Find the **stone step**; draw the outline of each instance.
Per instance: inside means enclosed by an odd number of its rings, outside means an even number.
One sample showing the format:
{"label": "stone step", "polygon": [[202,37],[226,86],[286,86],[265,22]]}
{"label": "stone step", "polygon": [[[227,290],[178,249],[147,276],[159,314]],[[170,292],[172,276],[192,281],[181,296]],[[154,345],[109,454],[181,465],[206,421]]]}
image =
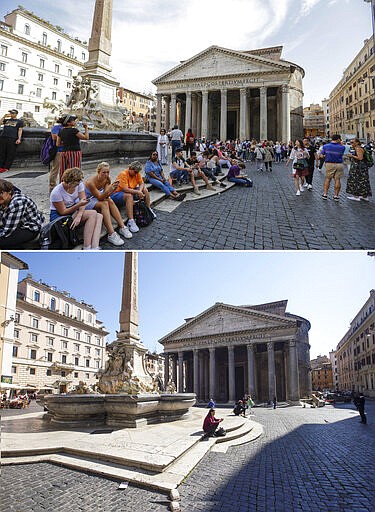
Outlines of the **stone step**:
{"label": "stone step", "polygon": [[242,445],[253,441],[260,437],[264,431],[263,426],[251,421],[252,425],[249,431],[243,435],[237,437],[232,439],[228,439],[226,443],[216,443],[211,449],[211,451],[221,453],[226,453],[229,447]]}

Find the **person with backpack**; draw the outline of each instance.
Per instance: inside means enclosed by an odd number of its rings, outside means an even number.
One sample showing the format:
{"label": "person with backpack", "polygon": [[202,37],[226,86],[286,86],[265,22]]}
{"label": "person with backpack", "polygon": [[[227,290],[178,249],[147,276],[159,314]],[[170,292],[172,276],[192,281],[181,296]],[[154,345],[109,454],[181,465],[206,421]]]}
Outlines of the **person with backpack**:
{"label": "person with backpack", "polygon": [[[220,434],[217,432],[217,428],[219,425],[223,420],[223,418],[219,418],[221,419],[215,417],[215,410],[214,408],[210,408],[210,409],[204,420],[203,425],[204,437],[213,437],[218,435],[226,435],[224,434]],[[224,432],[223,428],[222,431]]]}
{"label": "person with backpack", "polygon": [[147,209],[151,211],[153,217],[155,216],[150,207],[150,196],[141,175],[142,165],[138,160],[130,164],[128,169],[126,169],[119,174],[115,180],[118,184],[116,189],[110,196],[119,208],[125,207],[128,218],[127,226],[131,233],[135,233],[139,231],[139,227],[134,218],[134,203],[137,202],[144,201]]}
{"label": "person with backpack", "polygon": [[24,194],[10,182],[0,178],[0,249],[26,249],[25,244],[35,239],[40,231],[44,221],[44,217],[33,200]]}
{"label": "person with backpack", "polygon": [[368,166],[365,157],[365,149],[362,147],[359,139],[356,138],[351,141],[352,150],[346,155],[350,160],[350,168],[347,181],[346,192],[348,194],[347,199],[360,202],[361,200],[368,201],[372,194],[369,177]]}
{"label": "person with backpack", "polygon": [[[49,195],[53,189],[57,184],[57,179],[59,175],[60,167],[60,159],[63,148],[62,146],[58,147],[56,146],[57,142],[57,137],[60,131],[63,127],[63,117],[56,119],[56,124],[52,127],[51,131],[51,135],[52,143],[57,150],[53,152],[54,156],[49,162],[50,166],[49,177]],[[49,152],[51,155],[51,148]]]}
{"label": "person with backpack", "polygon": [[62,176],[65,170],[73,168],[81,168],[82,160],[82,153],[80,144],[80,140],[89,140],[88,126],[85,122],[82,125],[85,131],[82,134],[76,127],[77,116],[67,114],[62,120],[62,128],[57,135],[56,143],[57,147],[62,147],[60,158],[60,183],[62,180]]}
{"label": "person with backpack", "polygon": [[83,250],[99,250],[99,244],[101,232],[103,216],[95,210],[86,210],[89,201],[86,197],[83,181],[83,172],[78,168],[64,170],[61,183],[54,188],[50,196],[50,222],[60,217],[69,215],[73,216],[73,221],[70,227],[73,229],[81,224],[84,224],[84,243]]}
{"label": "person with backpack", "polygon": [[262,146],[260,143],[256,145],[255,152],[255,157],[258,168],[258,171],[263,171],[263,162],[265,158],[265,150]]}

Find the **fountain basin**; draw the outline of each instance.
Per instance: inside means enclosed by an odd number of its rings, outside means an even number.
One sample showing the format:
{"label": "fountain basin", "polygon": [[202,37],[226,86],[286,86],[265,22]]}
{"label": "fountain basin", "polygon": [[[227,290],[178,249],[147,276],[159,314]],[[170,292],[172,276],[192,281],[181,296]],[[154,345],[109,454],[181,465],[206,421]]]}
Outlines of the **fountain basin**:
{"label": "fountain basin", "polygon": [[188,419],[191,413],[190,409],[195,405],[196,395],[192,393],[174,393],[172,394],[140,394],[136,395],[118,394],[108,394],[46,395],[43,400],[45,406],[48,410],[47,420],[68,425],[104,425],[129,428],[136,428],[148,424],[152,424],[178,420]]}

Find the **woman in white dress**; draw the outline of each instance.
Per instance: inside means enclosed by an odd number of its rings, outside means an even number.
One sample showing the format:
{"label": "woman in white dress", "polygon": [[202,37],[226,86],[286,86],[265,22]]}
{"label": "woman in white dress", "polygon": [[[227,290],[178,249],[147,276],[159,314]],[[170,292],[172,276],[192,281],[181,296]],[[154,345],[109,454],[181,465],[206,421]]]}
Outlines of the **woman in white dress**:
{"label": "woman in white dress", "polygon": [[168,163],[168,150],[169,140],[165,129],[162,128],[159,135],[158,136],[157,147],[157,151],[159,159],[159,162],[163,165],[167,165]]}

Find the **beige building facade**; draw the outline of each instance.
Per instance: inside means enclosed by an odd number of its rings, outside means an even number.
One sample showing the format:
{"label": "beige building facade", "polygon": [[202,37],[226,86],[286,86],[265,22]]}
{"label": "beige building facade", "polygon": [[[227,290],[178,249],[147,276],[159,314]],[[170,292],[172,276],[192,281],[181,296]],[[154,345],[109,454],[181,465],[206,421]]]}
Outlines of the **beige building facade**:
{"label": "beige building facade", "polygon": [[312,104],[303,109],[304,117],[303,121],[304,129],[304,137],[324,137],[326,134],[326,127],[325,116],[324,111],[322,106],[318,104]]}
{"label": "beige building facade", "polygon": [[159,132],[163,118],[167,131],[177,123],[182,131],[192,128],[197,137],[222,140],[235,139],[271,139],[287,142],[292,138],[301,137],[303,133],[303,93],[302,80],[305,72],[300,66],[281,59],[282,46],[248,51],[237,51],[216,46],[211,46],[202,52],[183,62],[154,80],[157,90],[156,130]]}
{"label": "beige building facade", "polygon": [[208,401],[209,397],[219,402],[234,402],[248,392],[258,403],[272,400],[275,395],[278,401],[296,402],[301,397],[311,395],[309,344],[308,335],[310,324],[306,319],[286,312],[287,300],[252,306],[235,306],[221,303],[217,303],[193,318],[186,319],[185,323],[158,341],[164,346],[165,370],[165,383],[173,381],[179,392],[195,392],[199,400]]}
{"label": "beige building facade", "polygon": [[73,389],[81,381],[90,386],[97,384],[97,372],[105,366],[105,338],[108,333],[97,318],[94,307],[71,297],[69,293],[59,291],[54,287],[39,281],[34,281],[31,277],[27,277],[19,283],[18,288],[13,337],[14,337],[13,348],[12,369],[13,383],[22,387],[34,387],[38,390],[47,389],[56,392],[64,393]]}
{"label": "beige building facade", "polygon": [[342,78],[329,95],[329,117],[330,131],[331,135],[335,133],[341,134],[343,138],[359,138],[363,141],[375,140],[375,57],[374,38],[370,38],[365,40],[364,46],[345,70]]}
{"label": "beige building facade", "polygon": [[16,315],[16,305],[17,287],[19,270],[26,270],[28,267],[26,263],[14,256],[4,251],[0,253],[0,357],[1,379],[1,387],[5,387],[6,384],[12,384],[12,357],[14,338],[14,323]]}
{"label": "beige building facade", "polygon": [[338,382],[339,389],[343,391],[362,391],[368,396],[375,397],[375,290],[371,290],[369,298],[362,307],[351,322],[349,329],[337,346],[335,353],[337,362]]}

